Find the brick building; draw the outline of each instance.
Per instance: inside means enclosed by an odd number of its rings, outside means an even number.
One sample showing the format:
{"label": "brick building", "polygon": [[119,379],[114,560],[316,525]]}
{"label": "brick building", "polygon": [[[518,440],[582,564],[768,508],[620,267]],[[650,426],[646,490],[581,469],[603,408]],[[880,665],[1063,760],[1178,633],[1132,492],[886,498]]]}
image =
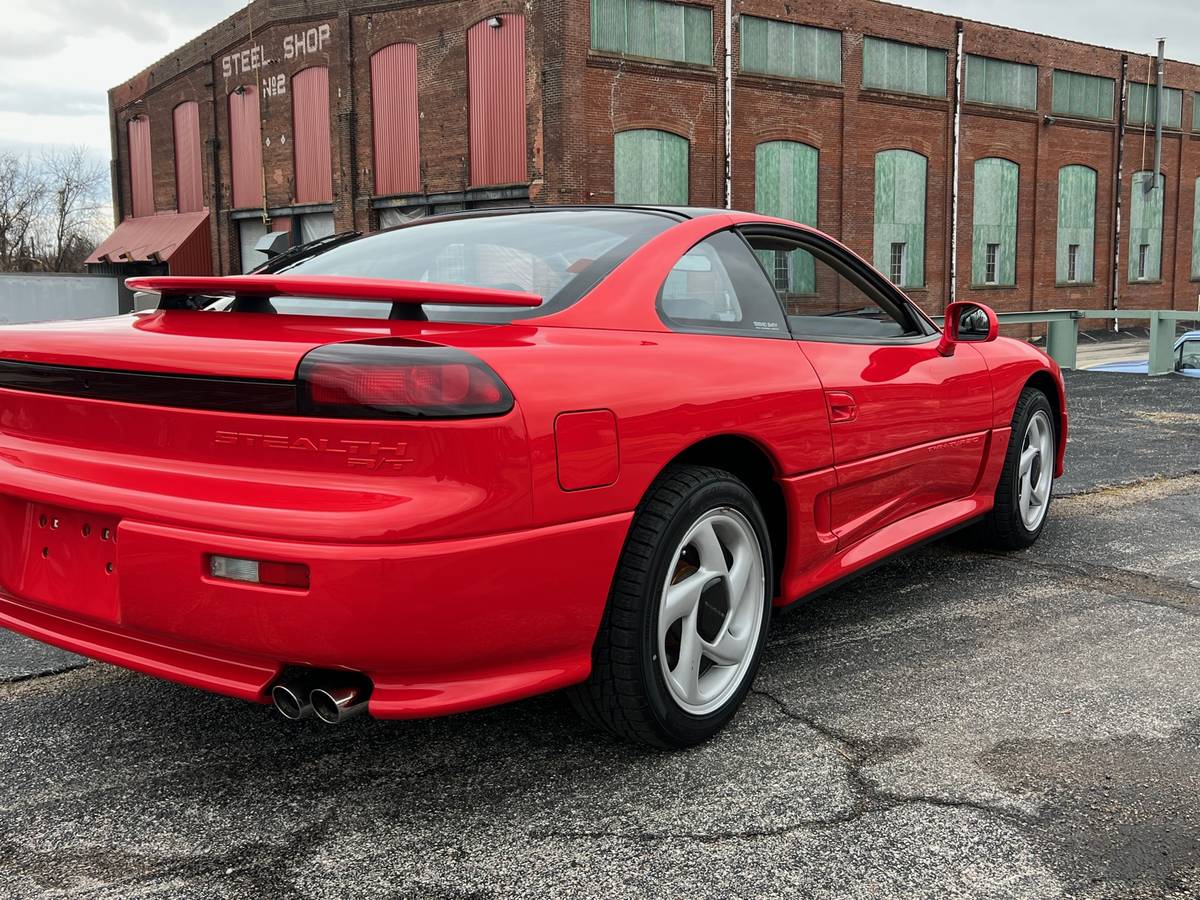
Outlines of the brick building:
{"label": "brick building", "polygon": [[289,232],[296,241],[347,229],[375,230],[421,214],[491,205],[616,202],[725,205],[771,212],[813,224],[862,253],[934,313],[956,292],[1003,309],[1112,306],[1194,308],[1200,283],[1200,66],[1167,61],[1160,181],[1152,180],[1156,79],[1152,58],[866,0],[836,3],[766,0],[674,3],[663,0],[255,0],[249,6],[110,92],[115,210],[121,225],[93,258],[94,265],[119,271],[236,272],[255,263],[254,242],[268,230]]}

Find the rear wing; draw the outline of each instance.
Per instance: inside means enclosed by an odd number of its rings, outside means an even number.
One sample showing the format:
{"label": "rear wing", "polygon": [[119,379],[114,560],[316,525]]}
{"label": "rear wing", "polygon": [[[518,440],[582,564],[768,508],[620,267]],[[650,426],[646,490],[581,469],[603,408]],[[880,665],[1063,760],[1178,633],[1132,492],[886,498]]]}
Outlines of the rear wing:
{"label": "rear wing", "polygon": [[[530,308],[540,306],[544,299],[539,295],[521,291],[452,284],[329,275],[239,275],[219,277],[166,276],[133,277],[126,280],[126,286],[132,291],[158,294],[162,300],[194,296],[248,298],[264,300],[274,297],[291,297],[357,301],[370,301],[412,305],[427,304],[481,306],[525,307]],[[160,303],[160,308],[170,307],[170,303]]]}

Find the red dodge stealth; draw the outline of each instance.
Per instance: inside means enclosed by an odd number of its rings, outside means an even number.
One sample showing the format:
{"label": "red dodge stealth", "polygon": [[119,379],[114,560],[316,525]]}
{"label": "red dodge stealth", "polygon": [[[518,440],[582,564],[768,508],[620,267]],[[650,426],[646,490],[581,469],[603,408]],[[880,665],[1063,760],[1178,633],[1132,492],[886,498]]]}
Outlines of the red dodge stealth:
{"label": "red dodge stealth", "polygon": [[732,717],[752,685],[773,612],[926,540],[966,526],[986,547],[1020,549],[1039,538],[1062,464],[1067,425],[1062,373],[1038,348],[999,336],[996,315],[980,303],[951,303],[942,331],[888,279],[829,236],[785,220],[721,210],[604,207],[488,210],[415,221],[387,231],[286,252],[250,276],[131,278],[130,288],[157,295],[157,309],[109,319],[3,327],[0,343],[0,626],[78,653],[218,693],[274,705],[286,718],[417,717],[459,712],[567,687],[585,718],[630,740],[677,748],[707,739]]}

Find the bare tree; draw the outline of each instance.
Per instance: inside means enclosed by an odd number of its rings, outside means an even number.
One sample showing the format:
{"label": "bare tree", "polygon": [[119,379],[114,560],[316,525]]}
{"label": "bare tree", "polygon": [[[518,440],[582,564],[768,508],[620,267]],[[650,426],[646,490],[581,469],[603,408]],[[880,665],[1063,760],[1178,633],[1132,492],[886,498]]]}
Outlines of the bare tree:
{"label": "bare tree", "polygon": [[18,271],[28,268],[34,252],[33,244],[43,210],[46,190],[42,175],[29,156],[19,156],[13,153],[0,154],[0,271]]}
{"label": "bare tree", "polygon": [[44,152],[37,160],[28,155],[0,154],[0,271],[78,271],[107,229],[105,186],[107,178],[105,168],[84,147]]}

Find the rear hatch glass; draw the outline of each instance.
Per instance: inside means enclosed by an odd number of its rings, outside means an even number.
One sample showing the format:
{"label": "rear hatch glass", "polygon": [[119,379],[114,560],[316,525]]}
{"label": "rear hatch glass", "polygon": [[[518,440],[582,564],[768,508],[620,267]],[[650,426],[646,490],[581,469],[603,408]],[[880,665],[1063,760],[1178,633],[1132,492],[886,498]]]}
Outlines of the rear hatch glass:
{"label": "rear hatch glass", "polygon": [[[278,275],[332,275],[455,284],[536,293],[545,300],[539,308],[477,308],[424,304],[424,317],[434,322],[471,322],[503,324],[560,311],[576,302],[636,249],[678,221],[673,215],[650,211],[590,209],[524,210],[418,221],[349,241],[279,270]],[[274,298],[269,303],[274,312],[298,315],[343,316],[386,319],[391,313],[390,305],[303,298]],[[218,301],[210,310],[225,311],[233,304]]]}

